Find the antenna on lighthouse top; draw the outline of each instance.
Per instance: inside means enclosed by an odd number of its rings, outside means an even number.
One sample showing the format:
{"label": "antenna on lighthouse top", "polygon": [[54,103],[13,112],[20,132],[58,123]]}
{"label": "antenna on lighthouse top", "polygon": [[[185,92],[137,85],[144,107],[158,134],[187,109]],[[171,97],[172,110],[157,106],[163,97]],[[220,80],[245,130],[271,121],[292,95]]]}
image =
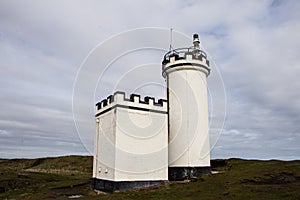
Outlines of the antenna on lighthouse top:
{"label": "antenna on lighthouse top", "polygon": [[170,45],[169,50],[170,52],[173,48],[172,45],[172,36],[173,28],[170,28]]}

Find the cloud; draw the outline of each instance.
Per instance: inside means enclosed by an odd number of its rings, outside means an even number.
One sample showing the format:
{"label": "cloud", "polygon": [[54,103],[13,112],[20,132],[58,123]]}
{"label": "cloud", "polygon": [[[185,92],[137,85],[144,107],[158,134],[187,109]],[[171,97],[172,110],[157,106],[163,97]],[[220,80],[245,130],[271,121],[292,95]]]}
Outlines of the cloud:
{"label": "cloud", "polygon": [[[238,1],[234,0],[224,1],[137,1],[111,1],[107,2],[93,1],[28,1],[2,0],[0,4],[0,89],[1,93],[0,134],[0,157],[33,157],[74,153],[86,153],[76,132],[72,117],[72,92],[77,70],[92,48],[112,35],[134,28],[147,27],[173,28],[188,35],[199,32],[202,46],[221,72],[225,85],[227,97],[226,127],[212,152],[213,157],[229,157],[299,159],[299,132],[300,94],[298,90],[300,83],[298,79],[300,59],[298,55],[300,44],[298,37],[300,29],[299,2],[291,0]],[[157,70],[147,70],[152,75],[143,74],[138,66],[149,63],[161,63],[163,52],[140,51],[122,57],[111,66],[96,93],[96,98],[102,98],[113,92],[115,82],[121,80],[120,89],[131,91],[145,78],[156,77],[163,84],[159,65]],[[140,90],[142,94],[149,92],[154,96],[163,96],[165,91],[163,87]],[[212,76],[207,79],[212,89],[215,78]],[[122,79],[123,72],[136,79]],[[136,38],[142,40],[146,38]]]}

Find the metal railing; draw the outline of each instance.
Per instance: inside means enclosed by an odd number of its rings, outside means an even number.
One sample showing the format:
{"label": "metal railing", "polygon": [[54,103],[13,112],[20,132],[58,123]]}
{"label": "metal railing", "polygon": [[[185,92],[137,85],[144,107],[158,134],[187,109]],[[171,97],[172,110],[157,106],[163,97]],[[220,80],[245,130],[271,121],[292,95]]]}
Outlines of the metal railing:
{"label": "metal railing", "polygon": [[184,58],[186,54],[192,54],[194,57],[199,58],[202,56],[207,57],[206,53],[198,48],[192,47],[188,48],[182,48],[174,49],[166,53],[164,57],[164,60],[170,60],[168,59],[172,56],[176,56]]}

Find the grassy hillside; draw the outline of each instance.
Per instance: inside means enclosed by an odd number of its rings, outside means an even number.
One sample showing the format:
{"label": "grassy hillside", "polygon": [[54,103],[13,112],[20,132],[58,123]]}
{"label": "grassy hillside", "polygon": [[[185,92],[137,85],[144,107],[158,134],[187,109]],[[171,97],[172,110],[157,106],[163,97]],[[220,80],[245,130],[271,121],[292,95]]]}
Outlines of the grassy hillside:
{"label": "grassy hillside", "polygon": [[0,160],[0,199],[68,199],[74,195],[81,195],[80,199],[182,199],[300,199],[300,161],[277,161],[275,160],[267,161],[232,159],[226,160],[216,160],[212,161],[213,171],[218,173],[210,175],[204,175],[189,182],[175,182],[167,183],[148,189],[139,189],[121,192],[116,192],[112,194],[97,194],[91,189],[92,157],[84,156],[67,156],[67,157],[32,159]]}

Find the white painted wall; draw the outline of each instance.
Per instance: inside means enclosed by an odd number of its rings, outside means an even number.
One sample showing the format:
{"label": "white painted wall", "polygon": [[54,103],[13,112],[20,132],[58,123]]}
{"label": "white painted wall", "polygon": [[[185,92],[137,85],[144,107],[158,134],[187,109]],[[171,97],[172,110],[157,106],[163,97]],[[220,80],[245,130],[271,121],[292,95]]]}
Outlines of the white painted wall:
{"label": "white painted wall", "polygon": [[[168,69],[164,75],[167,79],[168,86],[169,114],[169,121],[170,125],[169,136],[169,167],[197,167],[210,166],[210,149],[209,140],[208,117],[207,83],[206,78],[209,72],[205,67],[209,67],[204,60],[200,61],[200,60],[187,59],[179,60],[171,59],[170,63],[163,66],[163,69]],[[204,67],[194,66],[189,65],[190,63],[203,65]],[[182,64],[181,66],[171,67],[179,63]]]}
{"label": "white painted wall", "polygon": [[[98,110],[96,114],[111,108],[111,110],[99,116],[99,131],[94,134],[99,135],[98,140],[96,136],[95,148],[99,150],[94,154],[95,158],[93,177],[100,179],[118,181],[158,180],[168,180],[168,149],[167,114],[167,102],[164,102],[162,106],[153,105],[154,102],[150,99],[149,104],[140,103],[139,97],[135,97],[133,102],[125,100],[123,94],[118,93],[114,95],[114,102]],[[149,111],[125,108],[121,106],[127,106],[145,109],[151,109]],[[99,172],[99,167],[102,170]]]}
{"label": "white painted wall", "polygon": [[98,134],[98,137],[96,137],[97,144],[95,146],[96,153],[94,157],[94,161],[96,158],[96,163],[97,163],[94,169],[95,177],[98,178],[108,180],[114,180],[115,174],[115,160],[114,156],[116,151],[115,142],[116,138],[115,137],[115,121],[114,110],[112,110],[97,118],[99,121],[97,129],[98,129],[98,132],[96,130],[96,135]]}

